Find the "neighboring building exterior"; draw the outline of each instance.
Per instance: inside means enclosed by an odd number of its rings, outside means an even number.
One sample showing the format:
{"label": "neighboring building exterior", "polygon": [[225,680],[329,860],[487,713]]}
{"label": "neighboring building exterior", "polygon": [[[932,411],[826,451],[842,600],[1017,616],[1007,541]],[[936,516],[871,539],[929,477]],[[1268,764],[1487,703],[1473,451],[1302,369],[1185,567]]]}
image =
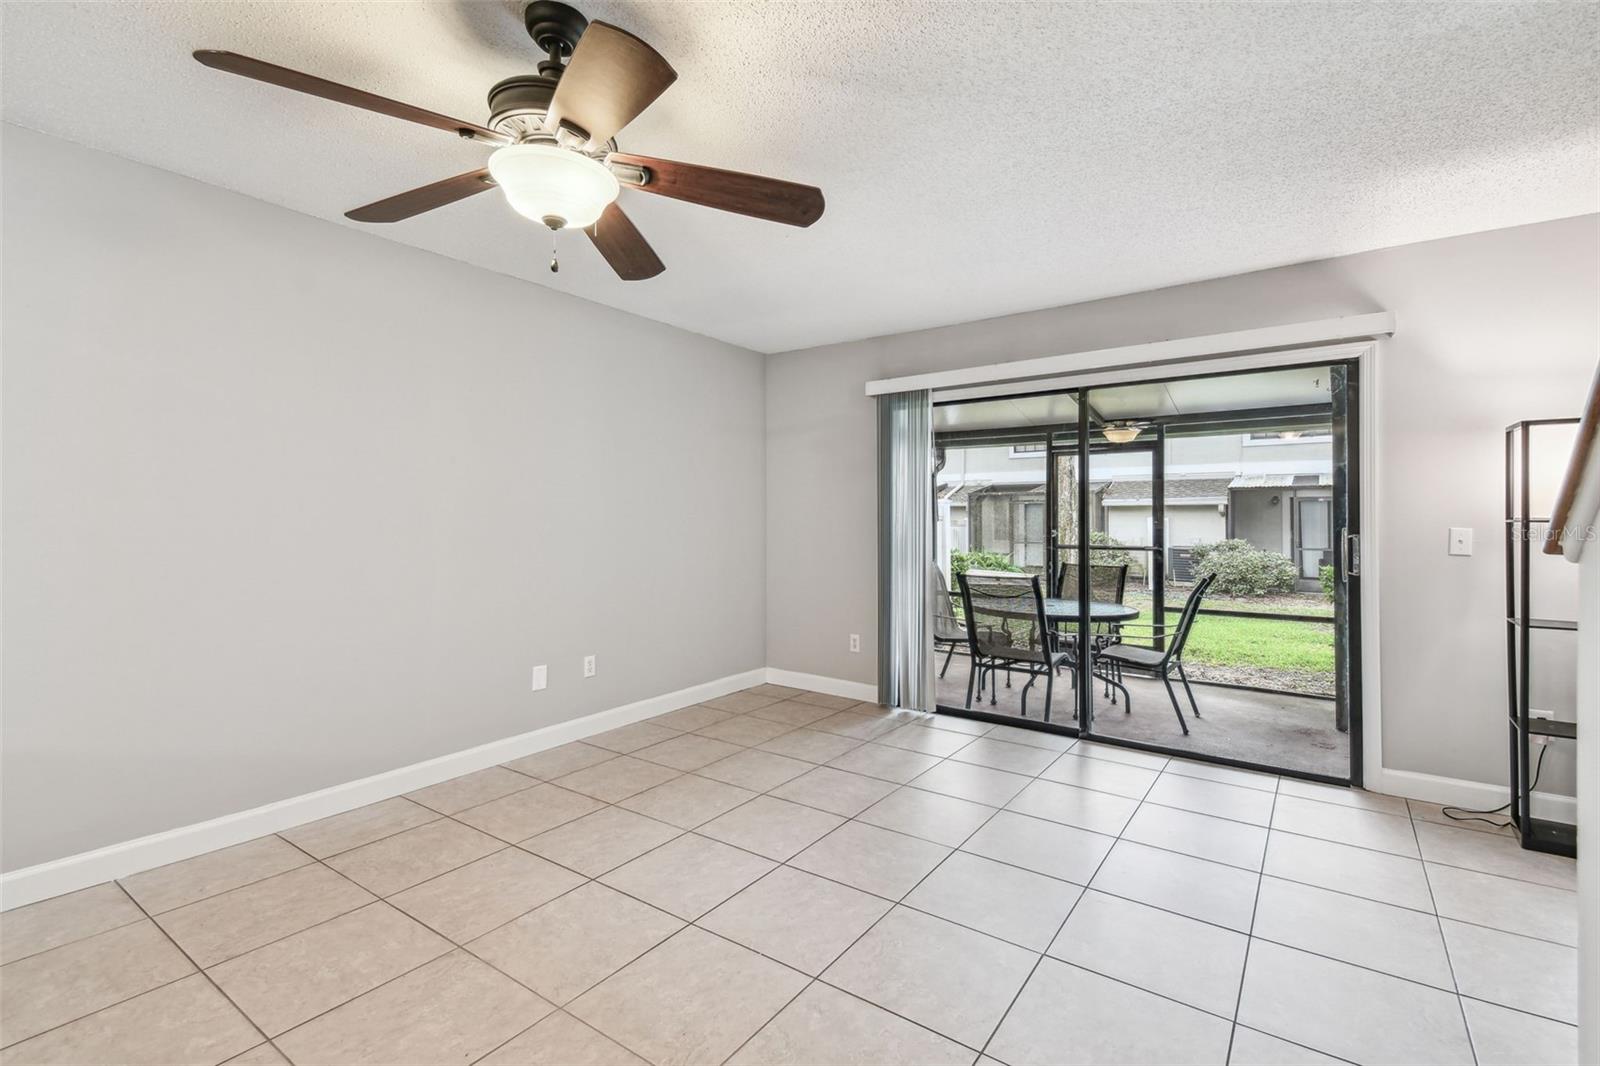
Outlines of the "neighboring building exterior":
{"label": "neighboring building exterior", "polygon": [[[1189,547],[1234,537],[1293,558],[1304,589],[1316,589],[1320,566],[1332,564],[1332,443],[1327,435],[1286,436],[1273,433],[1169,438],[1165,466],[1165,519],[1168,574],[1178,581],[1187,578]],[[1048,529],[1043,446],[947,448],[937,477],[939,520],[936,537],[942,560],[952,551],[985,550],[1008,555],[1014,563],[1032,570],[1044,567]],[[1090,467],[1091,527],[1126,545],[1152,545],[1152,473],[1148,451],[1093,456]]]}

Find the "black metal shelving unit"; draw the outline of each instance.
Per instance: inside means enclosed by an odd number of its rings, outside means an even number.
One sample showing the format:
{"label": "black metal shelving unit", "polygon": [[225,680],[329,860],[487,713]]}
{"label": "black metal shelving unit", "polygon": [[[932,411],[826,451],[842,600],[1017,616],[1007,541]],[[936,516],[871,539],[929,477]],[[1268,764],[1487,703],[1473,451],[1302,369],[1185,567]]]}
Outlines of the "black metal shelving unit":
{"label": "black metal shelving unit", "polygon": [[1510,819],[1519,832],[1523,848],[1568,856],[1576,855],[1576,826],[1532,816],[1534,762],[1531,753],[1535,736],[1545,741],[1576,739],[1576,722],[1532,717],[1531,694],[1533,635],[1541,631],[1576,631],[1576,621],[1534,616],[1530,574],[1536,545],[1549,535],[1550,519],[1532,513],[1530,466],[1531,436],[1536,427],[1577,424],[1577,418],[1523,420],[1506,427],[1505,531],[1507,672],[1510,749]]}

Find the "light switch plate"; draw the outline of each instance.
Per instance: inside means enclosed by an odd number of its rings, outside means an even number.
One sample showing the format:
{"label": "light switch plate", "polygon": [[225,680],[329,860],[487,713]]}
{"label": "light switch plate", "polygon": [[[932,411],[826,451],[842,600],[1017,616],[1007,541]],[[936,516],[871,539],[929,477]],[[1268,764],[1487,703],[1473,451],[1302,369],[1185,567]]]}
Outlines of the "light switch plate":
{"label": "light switch plate", "polygon": [[1469,527],[1451,527],[1449,531],[1448,554],[1455,556],[1471,556],[1473,552],[1473,529]]}
{"label": "light switch plate", "polygon": [[532,667],[531,684],[532,691],[539,691],[545,689],[547,685],[547,666],[543,665]]}

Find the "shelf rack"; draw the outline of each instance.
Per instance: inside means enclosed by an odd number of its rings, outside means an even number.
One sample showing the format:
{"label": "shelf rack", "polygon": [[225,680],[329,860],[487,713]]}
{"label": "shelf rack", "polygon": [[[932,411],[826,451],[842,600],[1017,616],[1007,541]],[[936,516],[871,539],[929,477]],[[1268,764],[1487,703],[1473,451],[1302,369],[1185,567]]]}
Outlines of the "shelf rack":
{"label": "shelf rack", "polygon": [[1523,420],[1506,427],[1505,515],[1506,617],[1509,734],[1510,738],[1510,818],[1519,833],[1523,848],[1568,856],[1576,855],[1576,826],[1532,816],[1533,764],[1530,752],[1536,737],[1542,742],[1576,739],[1576,723],[1534,716],[1530,700],[1534,633],[1540,631],[1575,631],[1578,625],[1572,620],[1540,617],[1533,614],[1530,573],[1534,542],[1548,536],[1551,519],[1532,515],[1530,466],[1531,434],[1537,427],[1578,423],[1578,418]]}

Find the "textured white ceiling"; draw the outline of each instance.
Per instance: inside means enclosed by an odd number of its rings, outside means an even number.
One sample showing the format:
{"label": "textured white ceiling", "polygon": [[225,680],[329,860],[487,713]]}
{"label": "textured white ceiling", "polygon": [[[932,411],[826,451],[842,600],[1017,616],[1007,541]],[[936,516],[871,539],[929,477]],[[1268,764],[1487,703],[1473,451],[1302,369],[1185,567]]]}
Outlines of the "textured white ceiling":
{"label": "textured white ceiling", "polygon": [[[561,274],[546,272],[550,238],[491,194],[371,232],[765,352],[965,321],[1386,246],[1599,210],[1600,8],[1593,4],[1030,4],[602,2],[577,6],[645,37],[678,69],[680,80],[619,138],[623,149],[819,184],[829,203],[823,220],[803,231],[625,190],[624,204],[669,267],[660,279],[620,283],[579,235],[564,236]],[[487,150],[434,131],[214,72],[188,58],[196,47],[230,49],[479,122],[490,84],[536,65],[516,1],[455,0],[435,3],[5,3],[1,25],[5,119],[347,225],[345,209],[479,165]]]}

